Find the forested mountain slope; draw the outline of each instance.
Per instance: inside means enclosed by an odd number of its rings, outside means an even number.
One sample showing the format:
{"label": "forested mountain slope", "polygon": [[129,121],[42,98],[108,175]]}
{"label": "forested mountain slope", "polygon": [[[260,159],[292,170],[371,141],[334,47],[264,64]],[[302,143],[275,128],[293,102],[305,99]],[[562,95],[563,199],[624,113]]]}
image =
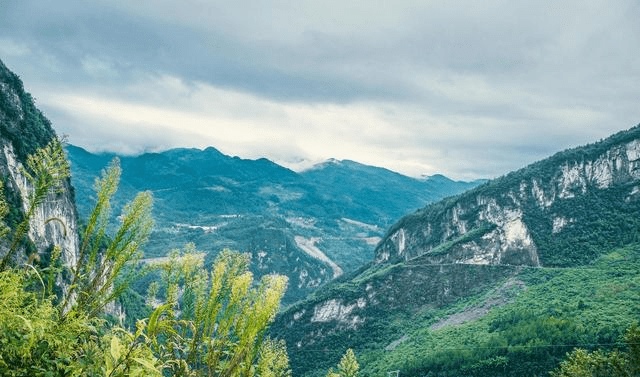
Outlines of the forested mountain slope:
{"label": "forested mountain slope", "polygon": [[640,127],[636,127],[595,144],[568,150],[488,183],[458,197],[431,205],[403,219],[394,225],[385,239],[376,249],[376,261],[407,259],[422,255],[434,263],[508,264],[538,266],[576,266],[590,263],[603,252],[636,239],[635,231],[638,227],[638,199],[640,192]]}
{"label": "forested mountain slope", "polygon": [[640,127],[636,127],[594,144],[565,151],[459,195],[432,204],[402,219],[391,228],[376,249],[376,257],[369,265],[324,287],[307,300],[291,307],[279,316],[271,332],[287,340],[294,373],[301,375],[320,375],[347,347],[353,347],[364,365],[364,375],[383,375],[389,370],[400,370],[407,375],[476,376],[517,376],[546,375],[574,345],[612,347],[631,322],[640,318],[638,284],[640,213]]}
{"label": "forested mountain slope", "polygon": [[[265,159],[249,160],[227,156],[210,147],[204,150],[192,149],[175,149],[160,153],[148,153],[138,156],[119,156],[123,172],[116,208],[138,191],[151,190],[154,196],[154,215],[157,225],[146,248],[146,258],[162,257],[174,248],[181,248],[188,242],[194,242],[199,250],[208,253],[208,262],[224,248],[252,253],[252,271],[259,276],[275,272],[286,274],[291,281],[284,302],[291,303],[305,296],[319,286],[344,273],[353,271],[373,259],[373,250],[387,228],[403,214],[421,207],[430,202],[475,186],[481,182],[455,182],[440,175],[418,180],[381,168],[363,165],[355,162],[331,160],[299,174]],[[71,162],[73,183],[76,188],[81,216],[86,217],[89,209],[93,180],[115,155],[111,154],[93,154],[74,146],[68,146],[68,155]]]}

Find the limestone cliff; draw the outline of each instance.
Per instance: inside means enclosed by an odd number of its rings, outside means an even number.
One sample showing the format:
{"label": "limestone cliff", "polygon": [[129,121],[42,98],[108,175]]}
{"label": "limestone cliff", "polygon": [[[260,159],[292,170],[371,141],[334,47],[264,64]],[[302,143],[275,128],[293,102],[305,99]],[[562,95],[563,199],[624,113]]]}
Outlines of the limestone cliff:
{"label": "limestone cliff", "polygon": [[[271,330],[272,335],[284,338],[290,350],[292,368],[296,375],[311,375],[332,365],[348,347],[374,358],[391,351],[404,342],[412,342],[411,334],[428,334],[442,327],[480,319],[494,307],[507,304],[528,286],[520,280],[521,275],[561,271],[592,264],[613,249],[640,242],[640,125],[594,144],[567,150],[454,197],[444,199],[405,217],[391,228],[376,248],[374,262],[354,273],[345,275],[317,291],[308,299],[289,308],[278,316]],[[468,306],[455,307],[466,299]],[[424,313],[439,313],[433,319]]]}
{"label": "limestone cliff", "polygon": [[[50,123],[36,107],[30,95],[24,91],[23,85],[19,78],[0,61],[0,174],[4,181],[6,198],[14,209],[8,220],[10,228],[21,218],[28,205],[28,197],[32,188],[21,170],[27,156],[37,149],[46,145],[55,135]],[[78,242],[77,217],[73,190],[68,179],[60,192],[50,194],[31,219],[28,236],[32,244],[40,255],[47,258],[46,254],[53,245],[61,245],[63,263],[69,265],[74,264],[77,256]],[[8,249],[5,241],[0,246],[0,255],[4,255]],[[24,253],[19,253],[17,259],[24,259]]]}
{"label": "limestone cliff", "polygon": [[[604,212],[615,210],[632,211],[640,190],[640,128],[636,127],[596,144],[563,152],[456,197],[437,203],[406,217],[393,227],[376,249],[376,263],[382,263],[391,260],[407,260],[420,256],[425,261],[436,264],[454,263],[471,264],[501,264],[534,266],[563,264],[549,252],[549,238],[563,239],[563,234],[593,225],[593,215],[586,215],[594,208],[591,199],[600,204],[599,195],[612,202],[605,205]],[[623,225],[610,223],[614,228]]]}

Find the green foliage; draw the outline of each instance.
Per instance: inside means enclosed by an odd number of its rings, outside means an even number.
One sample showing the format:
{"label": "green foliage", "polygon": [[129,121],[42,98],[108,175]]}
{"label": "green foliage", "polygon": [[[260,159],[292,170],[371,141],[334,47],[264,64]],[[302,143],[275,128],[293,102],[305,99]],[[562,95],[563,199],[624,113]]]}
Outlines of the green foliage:
{"label": "green foliage", "polygon": [[105,376],[156,376],[160,377],[163,375],[161,366],[149,347],[144,343],[149,339],[143,334],[144,326],[144,322],[139,322],[136,333],[132,334],[122,329],[114,328],[111,333],[102,339],[103,344],[108,346],[103,354],[104,363],[96,373],[104,372]]}
{"label": "green foliage", "polygon": [[[411,375],[497,377],[546,375],[558,366],[567,353],[577,347],[593,350],[596,345],[601,345],[603,354],[613,351],[632,352],[621,340],[626,328],[639,319],[637,304],[640,300],[640,244],[631,244],[625,247],[612,250],[595,261],[587,268],[531,268],[508,266],[434,266],[418,265],[417,260],[393,267],[373,271],[369,278],[354,286],[349,281],[337,283],[332,292],[319,291],[313,300],[296,304],[276,320],[272,334],[285,338],[290,345],[302,341],[302,347],[294,346],[290,351],[292,369],[296,375],[324,376],[328,368],[348,347],[357,352],[362,376],[383,376],[390,370],[400,370],[400,375]],[[345,307],[369,294],[378,302],[367,300],[366,307],[351,313],[363,320],[356,331],[337,321],[311,322],[315,307],[338,296]],[[302,316],[291,326],[295,312]],[[465,321],[450,321],[467,316]],[[640,343],[639,339],[625,344]],[[442,286],[449,291],[445,296]],[[640,355],[640,346],[635,352]]]}
{"label": "green foliage", "polygon": [[[153,310],[147,303],[146,297],[140,294],[130,287],[120,295],[117,300],[117,304],[122,308],[124,313],[126,314],[123,322],[119,322],[121,318],[113,318],[113,322],[130,329],[135,328],[137,319],[148,318],[153,311]],[[132,283],[138,283],[141,279],[133,280]]]}
{"label": "green foliage", "polygon": [[22,204],[22,200],[19,193],[15,192],[8,187],[10,180],[8,175],[2,177],[2,185],[3,189],[2,196],[3,201],[8,207],[8,212],[3,218],[6,225],[11,229],[15,229],[22,220],[24,216],[22,212],[23,205]]}
{"label": "green foliage", "polygon": [[334,368],[330,368],[326,376],[327,377],[340,377],[340,374],[335,372],[333,369]]}
{"label": "green foliage", "polygon": [[41,206],[49,194],[54,193],[62,187],[63,183],[70,175],[69,165],[65,157],[61,142],[55,137],[48,145],[38,150],[32,155],[28,156],[25,169],[22,169],[22,173],[27,179],[32,188],[28,198],[28,204],[26,213],[14,232],[9,250],[0,262],[0,271],[5,269],[17,251],[20,245],[24,244],[24,239],[29,229],[29,222],[38,207]]}
{"label": "green foliage", "polygon": [[354,353],[350,347],[342,357],[340,361],[337,366],[337,373],[331,367],[325,377],[357,377],[360,368]]}
{"label": "green foliage", "polygon": [[353,349],[349,348],[338,364],[337,369],[338,367],[338,373],[340,377],[358,377],[359,365],[354,354]]}
{"label": "green foliage", "polygon": [[567,359],[560,364],[559,372],[550,374],[555,377],[606,377],[629,376],[625,371],[625,358],[618,352],[614,351],[606,354],[600,351],[588,352],[583,349],[577,349],[568,355]]}
{"label": "green foliage", "polygon": [[[513,303],[495,308],[486,316],[462,325],[446,327],[438,330],[425,330],[426,324],[416,325],[410,333],[411,345],[400,344],[394,351],[376,359],[371,353],[366,360],[366,373],[381,369],[383,365],[402,370],[404,374],[417,375],[433,372],[438,375],[455,376],[459,375],[478,376],[542,375],[556,367],[565,354],[577,345],[604,344],[617,345],[620,334],[638,317],[636,306],[628,304],[640,299],[636,286],[640,279],[638,271],[640,267],[640,246],[634,245],[614,252],[602,258],[589,269],[525,269],[518,273],[517,278],[527,285],[527,289],[519,293]],[[462,311],[457,308],[454,313]]]}
{"label": "green foliage", "polygon": [[[4,183],[0,180],[0,219],[5,219],[10,212],[10,207],[4,199]],[[4,239],[10,231],[10,229],[4,221],[0,221],[0,239]]]}
{"label": "green foliage", "polygon": [[[0,119],[3,114],[7,117],[0,123],[0,134],[9,139],[12,143],[15,151],[20,161],[25,161],[28,155],[31,155],[54,139],[55,135],[50,122],[36,107],[32,96],[24,90],[23,84],[18,76],[11,72],[0,61],[0,80],[7,84],[4,90],[0,91]],[[18,102],[12,94],[12,91],[17,96]]]}
{"label": "green foliage", "polygon": [[50,376],[54,375],[123,376],[138,376],[161,375],[158,369],[153,367],[155,360],[148,347],[133,338],[142,336],[139,332],[133,335],[121,329],[104,327],[105,322],[99,319],[78,315],[61,319],[59,310],[52,302],[52,296],[43,298],[41,294],[32,291],[34,279],[40,279],[34,274],[9,269],[0,273],[0,343],[0,376]]}
{"label": "green foliage", "polygon": [[[81,260],[75,271],[83,271],[88,275],[101,277],[100,283],[90,287],[75,283],[67,288],[65,300],[58,300],[55,284],[63,281],[62,276],[69,271],[59,264],[61,249],[56,245],[51,250],[47,266],[39,270],[27,263],[24,272],[9,268],[9,261],[20,245],[35,211],[51,193],[55,194],[69,175],[69,170],[59,141],[55,138],[51,143],[27,158],[26,168],[22,172],[32,187],[28,200],[28,209],[15,231],[9,252],[3,259],[0,274],[0,345],[0,375],[31,376],[102,374],[109,365],[109,357],[102,357],[109,343],[114,354],[113,348],[118,342],[116,336],[127,338],[128,335],[115,335],[122,330],[106,327],[104,321],[99,318],[99,310],[119,295],[118,288],[114,289],[113,281],[121,275],[122,266],[128,263],[137,247],[144,237],[140,224],[144,224],[149,202],[133,202],[131,211],[125,213],[123,227],[101,256],[100,261],[93,270],[83,270]],[[148,348],[132,346],[126,354],[125,361],[139,359],[145,373],[136,373],[137,368],[126,365],[118,371],[119,356],[106,375],[148,375],[151,358],[142,359],[142,355],[150,355]],[[0,200],[0,214],[6,214],[7,203]],[[119,254],[120,258],[111,258],[112,254]]]}
{"label": "green foliage", "polygon": [[[529,204],[525,212],[524,220],[529,228],[539,251],[539,256],[543,265],[548,266],[568,267],[580,265],[587,265],[597,258],[613,249],[630,243],[639,241],[638,236],[640,232],[640,200],[626,200],[633,185],[622,185],[598,191],[593,190],[570,199],[556,200],[549,210],[544,210],[533,204]],[[565,218],[576,220],[557,233],[553,233],[550,212],[560,214]]]}
{"label": "green foliage", "polygon": [[598,350],[591,352],[581,348],[576,349],[567,355],[566,359],[561,362],[559,367],[551,373],[551,377],[619,377],[636,376],[640,374],[640,329],[635,322],[627,331],[624,338],[625,343],[627,347],[627,351],[614,350],[609,352],[605,352]]}
{"label": "green foliage", "polygon": [[60,324],[57,320],[57,311],[49,299],[43,299],[35,293],[28,291],[28,274],[11,270],[0,271],[0,340],[0,375],[27,376],[42,376],[51,371],[67,371],[72,368],[69,364],[71,359],[80,351],[78,344],[85,330],[89,330],[89,324],[80,318]]}
{"label": "green foliage", "polygon": [[[203,268],[203,258],[191,246],[183,256],[174,252],[172,261],[163,265],[166,303],[156,308],[147,319],[136,321],[135,332],[111,325],[104,319],[103,310],[107,304],[127,295],[129,285],[138,271],[136,260],[152,226],[150,193],[141,193],[124,209],[120,226],[111,238],[106,237],[111,197],[117,188],[120,171],[116,160],[97,182],[98,201],[83,235],[77,265],[68,270],[59,263],[61,249],[57,245],[52,248],[48,265],[40,270],[28,263],[23,271],[6,267],[0,273],[0,376],[161,376],[166,375],[189,376],[261,376],[290,377],[285,343],[264,337],[267,326],[273,321],[286,287],[286,278],[274,275],[264,277],[256,287],[252,289],[252,275],[247,271],[248,256],[227,251],[222,252],[209,276]],[[58,146],[40,150],[30,159],[28,177],[36,189],[30,200],[30,206],[35,208],[66,174],[61,168]],[[62,288],[63,296],[58,298],[56,286],[65,274],[72,274],[71,283]],[[0,199],[0,215],[7,214],[7,204]],[[24,220],[27,224],[34,212],[28,211]]]}
{"label": "green foliage", "polygon": [[[115,159],[100,179],[96,181],[97,202],[82,236],[78,261],[72,272],[73,276],[71,284],[62,301],[63,311],[75,310],[85,313],[91,317],[101,312],[107,304],[113,301],[127,291],[136,273],[136,260],[142,256],[141,246],[147,239],[154,223],[151,217],[152,198],[149,192],[139,193],[132,202],[126,205],[121,216],[121,224],[112,239],[106,242],[106,237],[110,207],[110,200],[117,189],[120,173],[119,163]],[[102,247],[106,243],[106,248]]]}
{"label": "green foliage", "polygon": [[253,275],[248,271],[249,260],[247,255],[224,251],[219,255],[209,274],[203,267],[203,255],[195,253],[194,245],[189,245],[185,253],[173,252],[168,262],[162,264],[163,278],[165,285],[166,303],[158,307],[150,316],[147,329],[152,342],[152,347],[162,360],[166,360],[165,369],[175,376],[204,375],[231,376],[239,375],[250,376],[258,372],[264,375],[286,375],[288,368],[288,359],[281,343],[265,342],[265,331],[274,318],[288,282],[284,276],[270,275],[264,276],[256,288],[252,288]]}
{"label": "green foliage", "polygon": [[256,368],[256,376],[261,377],[291,377],[291,371],[289,368],[289,359],[287,353],[285,341],[266,338],[260,347],[259,358]]}

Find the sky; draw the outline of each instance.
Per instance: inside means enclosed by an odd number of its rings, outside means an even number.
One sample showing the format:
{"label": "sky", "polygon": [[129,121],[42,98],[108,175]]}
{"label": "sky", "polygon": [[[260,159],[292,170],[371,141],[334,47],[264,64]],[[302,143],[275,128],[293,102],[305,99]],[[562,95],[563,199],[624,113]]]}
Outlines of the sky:
{"label": "sky", "polygon": [[59,134],[68,136],[69,142],[94,152],[107,151],[129,154],[160,151],[175,147],[214,147],[229,155],[250,158],[265,157],[296,170],[329,158],[348,159],[414,176],[441,173],[456,179],[493,178],[546,157],[563,149],[593,142],[640,123],[640,3],[636,0],[519,1],[339,0],[239,0],[222,2],[213,0],[0,0],[0,59],[18,75]]}

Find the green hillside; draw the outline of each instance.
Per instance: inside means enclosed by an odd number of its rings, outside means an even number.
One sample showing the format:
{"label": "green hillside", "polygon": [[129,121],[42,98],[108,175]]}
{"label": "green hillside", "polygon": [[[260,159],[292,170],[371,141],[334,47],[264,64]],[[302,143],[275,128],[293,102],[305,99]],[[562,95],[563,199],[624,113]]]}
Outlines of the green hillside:
{"label": "green hillside", "polygon": [[[126,200],[139,191],[151,190],[155,198],[154,215],[156,226],[145,249],[145,258],[165,257],[169,251],[192,241],[200,251],[207,253],[207,265],[225,248],[251,253],[252,259],[251,270],[258,276],[279,273],[289,276],[290,284],[284,301],[289,304],[304,298],[315,289],[341,273],[354,271],[372,259],[375,246],[389,226],[403,215],[441,198],[476,186],[481,182],[456,182],[441,176],[415,179],[385,169],[347,161],[331,160],[299,174],[265,159],[251,160],[228,156],[211,147],[204,150],[180,148],[158,153],[148,153],[138,156],[119,156],[123,172],[120,188],[114,199],[114,211],[119,212]],[[90,153],[71,144],[67,149],[72,171],[72,182],[76,188],[79,216],[87,218],[94,195],[93,181],[115,155]],[[333,266],[313,256],[316,249],[323,253]]]}
{"label": "green hillside", "polygon": [[[568,351],[576,347],[591,349],[619,347],[622,343],[621,336],[630,324],[640,319],[640,245],[634,244],[606,254],[589,267],[560,269],[546,268],[526,268],[516,271],[493,288],[473,296],[461,298],[451,305],[416,313],[401,321],[402,334],[409,338],[391,351],[362,352],[361,359],[369,375],[383,375],[386,370],[402,370],[404,375],[479,376],[542,376],[555,367]],[[466,316],[472,319],[486,310],[488,315],[458,326],[457,322]]]}
{"label": "green hillside", "polygon": [[439,201],[403,218],[391,228],[376,249],[376,259],[359,270],[336,281],[280,314],[271,330],[273,334],[287,340],[293,370],[296,375],[319,376],[349,348],[354,348],[366,376],[383,376],[398,369],[402,375],[421,376],[547,376],[574,347],[613,349],[623,346],[622,335],[633,322],[639,320],[640,214],[638,160],[636,152],[640,138],[639,126],[594,144],[565,151],[459,195]]}
{"label": "green hillside", "polygon": [[[565,354],[575,347],[611,349],[622,345],[621,336],[629,325],[640,319],[640,244],[634,243],[607,253],[588,267],[566,268],[531,268],[527,267],[452,265],[444,266],[424,265],[418,260],[396,264],[342,283],[334,283],[307,301],[290,307],[275,323],[273,333],[285,339],[290,346],[291,364],[295,375],[322,375],[347,348],[354,348],[362,366],[363,376],[384,376],[389,370],[400,370],[403,376],[542,376],[556,367]],[[295,316],[301,322],[314,314],[314,304],[336,298],[346,305],[357,303],[363,297],[370,299],[371,291],[379,301],[350,316],[337,329],[333,321],[323,325],[309,320],[306,326],[291,325]],[[308,347],[296,351],[298,341],[309,343]],[[363,323],[354,321],[359,315]]]}

